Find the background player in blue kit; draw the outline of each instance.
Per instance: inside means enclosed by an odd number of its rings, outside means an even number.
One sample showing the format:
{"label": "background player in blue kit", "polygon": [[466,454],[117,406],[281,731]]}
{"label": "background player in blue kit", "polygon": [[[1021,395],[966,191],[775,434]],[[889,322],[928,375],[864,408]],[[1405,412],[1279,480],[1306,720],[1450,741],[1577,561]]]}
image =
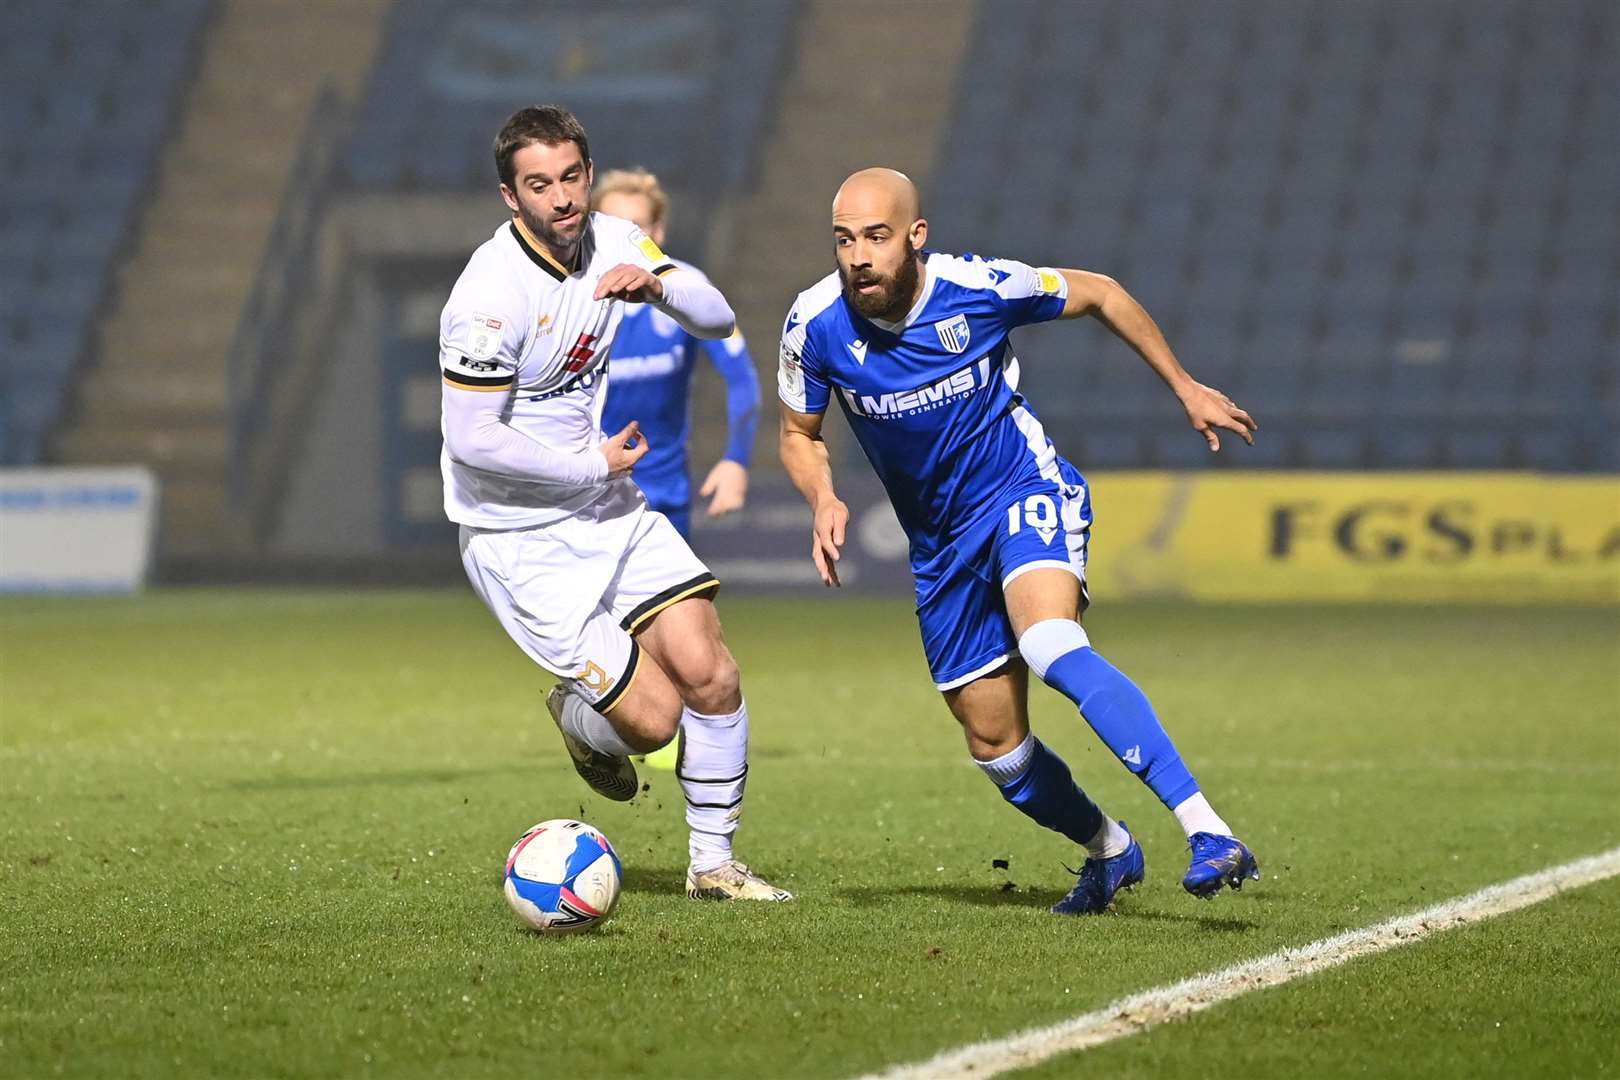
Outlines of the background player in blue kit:
{"label": "background player in blue kit", "polygon": [[1106,910],[1118,890],[1142,881],[1145,861],[1138,842],[1077,787],[1066,764],[1029,732],[1027,670],[1072,700],[1108,748],[1172,810],[1188,835],[1193,858],[1182,884],[1202,898],[1259,875],[1256,860],[1204,797],[1141,690],[1093,649],[1079,620],[1087,602],[1083,578],[1092,509],[1085,479],[1058,452],[1018,390],[1018,365],[1008,335],[1017,326],[1052,319],[1094,315],[1135,349],[1180,399],[1193,426],[1218,451],[1218,427],[1253,442],[1254,421],[1227,396],[1190,378],[1149,316],[1115,281],[1100,274],[924,251],[928,231],[913,183],[893,169],[867,169],[846,179],[832,204],[837,270],[799,295],[786,321],[780,352],[781,458],[814,512],[812,556],[826,584],[838,585],[837,564],[849,514],[834,490],[821,424],[829,400],[836,400],[884,486],[908,536],[923,645],[933,678],[964,730],[971,755],[1008,801],[1031,818],[1086,847],[1088,857],[1073,890],[1052,909],[1066,915]]}
{"label": "background player in blue kit", "polygon": [[[651,305],[627,305],[610,358],[610,386],[602,422],[606,430],[617,431],[635,419],[648,440],[649,450],[636,468],[635,479],[653,509],[665,514],[683,536],[690,536],[691,489],[687,456],[690,386],[699,353],[705,354],[727,384],[728,439],[723,457],[709,471],[697,493],[710,501],[706,512],[714,518],[741,509],[746,499],[750,456],[757,423],[759,388],[754,364],[740,331],[722,340],[697,339]],[[663,246],[669,202],[655,175],[643,170],[611,170],[600,176],[593,195],[593,209],[635,222],[656,244]],[[692,266],[671,259],[689,273],[699,274]]]}

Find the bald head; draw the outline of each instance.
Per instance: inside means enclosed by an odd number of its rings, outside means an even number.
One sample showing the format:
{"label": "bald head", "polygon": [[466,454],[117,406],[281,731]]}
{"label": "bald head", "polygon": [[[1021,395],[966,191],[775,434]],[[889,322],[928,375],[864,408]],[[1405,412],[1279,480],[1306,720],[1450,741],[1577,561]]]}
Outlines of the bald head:
{"label": "bald head", "polygon": [[917,188],[905,174],[889,168],[868,168],[854,173],[843,182],[833,200],[832,219],[835,250],[845,297],[859,313],[869,318],[898,319],[908,310],[920,286],[921,262],[918,253],[927,240],[927,223],[921,217]]}
{"label": "bald head", "polygon": [[920,199],[915,184],[903,173],[893,169],[875,167],[861,170],[849,176],[839,188],[833,201],[833,216],[835,223],[843,217],[857,216],[864,219],[883,219],[903,230],[921,216]]}

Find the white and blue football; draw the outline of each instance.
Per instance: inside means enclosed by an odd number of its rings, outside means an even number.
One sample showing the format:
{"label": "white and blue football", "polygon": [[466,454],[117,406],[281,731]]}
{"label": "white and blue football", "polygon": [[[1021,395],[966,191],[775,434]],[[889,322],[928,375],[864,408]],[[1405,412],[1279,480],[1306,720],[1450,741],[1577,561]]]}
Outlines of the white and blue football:
{"label": "white and blue football", "polygon": [[570,933],[589,929],[609,917],[620,894],[622,870],[619,858],[607,838],[596,828],[574,819],[554,819],[538,823],[525,832],[510,849],[506,864],[504,891],[510,907],[527,926],[544,933]]}

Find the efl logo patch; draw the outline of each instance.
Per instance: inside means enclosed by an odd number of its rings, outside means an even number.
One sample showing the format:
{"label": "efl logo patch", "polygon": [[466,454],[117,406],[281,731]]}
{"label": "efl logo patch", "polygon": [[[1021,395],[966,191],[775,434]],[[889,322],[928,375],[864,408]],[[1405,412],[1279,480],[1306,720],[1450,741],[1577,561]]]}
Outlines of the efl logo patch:
{"label": "efl logo patch", "polygon": [[779,356],[782,384],[788,392],[796,395],[802,392],[803,388],[800,358],[785,343],[780,346]]}
{"label": "efl logo patch", "polygon": [[954,354],[963,353],[970,341],[970,329],[965,315],[958,315],[936,324],[936,331],[941,344],[946,350]]}
{"label": "efl logo patch", "polygon": [[1056,271],[1041,267],[1037,272],[1037,290],[1044,294],[1058,294],[1062,288],[1062,278]]}
{"label": "efl logo patch", "polygon": [[475,312],[472,316],[466,355],[474,359],[484,360],[493,357],[498,351],[504,326],[503,320],[487,314]]}

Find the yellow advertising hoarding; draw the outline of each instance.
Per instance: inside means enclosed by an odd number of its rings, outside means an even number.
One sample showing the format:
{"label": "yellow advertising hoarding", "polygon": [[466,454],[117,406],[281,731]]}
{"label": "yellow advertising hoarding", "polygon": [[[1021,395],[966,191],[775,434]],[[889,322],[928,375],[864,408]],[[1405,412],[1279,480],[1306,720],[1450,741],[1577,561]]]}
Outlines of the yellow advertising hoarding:
{"label": "yellow advertising hoarding", "polygon": [[1620,603],[1620,476],[1522,473],[1220,473],[1100,472],[1088,475],[1094,511],[1088,577],[1097,598],[1178,596],[1210,601],[1344,600]]}

